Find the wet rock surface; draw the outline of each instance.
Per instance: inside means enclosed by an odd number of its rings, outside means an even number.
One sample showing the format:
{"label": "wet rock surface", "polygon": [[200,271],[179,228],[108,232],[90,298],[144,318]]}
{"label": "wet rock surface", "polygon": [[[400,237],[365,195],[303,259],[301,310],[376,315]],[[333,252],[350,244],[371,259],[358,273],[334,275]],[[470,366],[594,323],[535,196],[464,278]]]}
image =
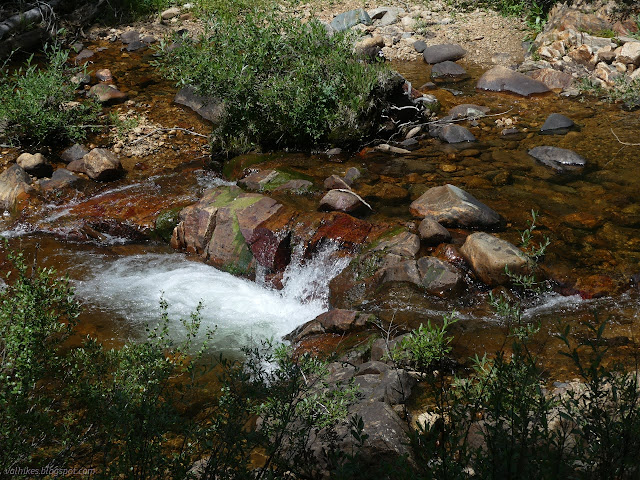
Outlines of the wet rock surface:
{"label": "wet rock surface", "polygon": [[519,275],[524,274],[528,271],[528,260],[521,250],[510,243],[495,236],[482,232],[477,232],[468,236],[460,251],[469,263],[477,277],[488,285],[499,285],[507,283],[511,280],[505,272],[506,267],[511,274]]}
{"label": "wet rock surface", "polygon": [[477,81],[477,89],[499,92],[509,92],[524,96],[548,92],[549,88],[543,83],[539,81],[505,67],[501,66],[497,66],[488,71]]}
{"label": "wet rock surface", "polygon": [[587,163],[585,159],[571,150],[550,146],[539,146],[529,150],[528,154],[543,164],[559,172],[574,171],[583,168]]}

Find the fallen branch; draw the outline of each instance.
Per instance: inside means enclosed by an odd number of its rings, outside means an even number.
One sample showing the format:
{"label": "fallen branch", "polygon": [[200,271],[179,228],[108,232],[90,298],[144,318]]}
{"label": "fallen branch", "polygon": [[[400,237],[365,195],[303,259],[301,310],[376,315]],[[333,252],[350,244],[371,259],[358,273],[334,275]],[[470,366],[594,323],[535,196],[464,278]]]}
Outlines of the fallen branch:
{"label": "fallen branch", "polygon": [[610,130],[618,142],[623,145],[628,146],[640,146],[640,143],[630,143],[621,141],[617,135],[615,133],[612,128]]}
{"label": "fallen branch", "polygon": [[50,0],[49,3],[40,3],[35,7],[27,11],[12,16],[0,24],[0,39],[3,39],[4,37],[25,24],[33,24],[41,22],[47,14],[52,14],[54,8],[58,6],[60,0]]}
{"label": "fallen branch", "polygon": [[209,135],[204,135],[190,130],[178,127],[174,127],[172,128],[158,128],[153,131],[152,132],[141,137],[132,142],[132,144],[136,144],[160,131],[167,131],[176,130],[180,131],[196,136],[209,139]]}

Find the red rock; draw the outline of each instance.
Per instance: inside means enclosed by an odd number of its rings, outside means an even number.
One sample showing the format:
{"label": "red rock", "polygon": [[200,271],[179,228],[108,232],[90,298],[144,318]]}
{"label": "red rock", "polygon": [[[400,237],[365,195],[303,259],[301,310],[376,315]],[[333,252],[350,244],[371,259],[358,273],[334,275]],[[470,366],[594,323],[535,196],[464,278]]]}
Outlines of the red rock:
{"label": "red rock", "polygon": [[574,78],[569,74],[549,68],[541,69],[528,73],[531,78],[538,80],[544,83],[549,89],[556,90],[558,89],[563,90],[570,87],[574,80]]}
{"label": "red rock", "polygon": [[364,243],[372,227],[370,223],[363,221],[342,213],[336,213],[327,217],[326,223],[319,228],[309,242],[309,246],[308,251],[314,252],[322,241],[333,240],[340,243],[343,248],[348,249],[361,245]]}

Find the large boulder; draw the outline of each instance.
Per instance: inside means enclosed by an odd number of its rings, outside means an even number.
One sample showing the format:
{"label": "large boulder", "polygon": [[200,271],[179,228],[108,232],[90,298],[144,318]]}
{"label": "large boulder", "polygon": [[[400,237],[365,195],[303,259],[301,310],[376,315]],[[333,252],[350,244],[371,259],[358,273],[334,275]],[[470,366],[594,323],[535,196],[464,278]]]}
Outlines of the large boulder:
{"label": "large boulder", "polygon": [[446,227],[477,228],[497,229],[503,225],[503,219],[499,214],[478,200],[470,194],[455,186],[448,184],[443,186],[435,187],[428,190],[410,205],[410,212],[418,218],[431,217],[436,221]]}
{"label": "large boulder", "polygon": [[529,270],[529,262],[525,254],[511,243],[484,232],[477,232],[468,236],[460,251],[470,265],[476,276],[483,282],[491,286],[509,283],[510,279],[506,273],[505,268],[512,274],[526,274]]}
{"label": "large boulder", "polygon": [[559,172],[563,172],[579,170],[586,165],[586,160],[581,156],[571,150],[550,146],[537,146],[527,152],[530,155],[543,164],[550,167]]}
{"label": "large boulder", "polygon": [[19,165],[15,164],[10,167],[0,175],[0,207],[4,210],[13,210],[19,200],[28,194],[33,189],[31,178]]}
{"label": "large boulder", "polygon": [[548,92],[549,88],[543,83],[528,76],[514,71],[508,68],[501,66],[496,66],[488,71],[478,80],[477,87],[479,89],[498,92],[508,92],[515,93],[522,96],[529,96],[533,94],[544,93]]}
{"label": "large boulder", "polygon": [[221,119],[224,112],[224,108],[222,102],[217,99],[200,95],[196,91],[194,87],[186,85],[175,94],[174,102],[187,107],[195,112],[203,118],[217,124]]}
{"label": "large boulder", "polygon": [[38,178],[49,177],[53,172],[53,168],[49,161],[40,153],[32,154],[24,152],[17,158],[16,162],[25,172]]}
{"label": "large boulder", "polygon": [[425,62],[431,64],[435,64],[447,61],[455,61],[461,59],[466,55],[466,51],[459,45],[453,44],[441,44],[427,47],[422,51]]}
{"label": "large boulder", "polygon": [[108,150],[100,148],[95,148],[84,156],[82,160],[85,172],[91,179],[99,181],[107,181],[116,179],[122,176],[124,172],[119,159],[115,154]]}

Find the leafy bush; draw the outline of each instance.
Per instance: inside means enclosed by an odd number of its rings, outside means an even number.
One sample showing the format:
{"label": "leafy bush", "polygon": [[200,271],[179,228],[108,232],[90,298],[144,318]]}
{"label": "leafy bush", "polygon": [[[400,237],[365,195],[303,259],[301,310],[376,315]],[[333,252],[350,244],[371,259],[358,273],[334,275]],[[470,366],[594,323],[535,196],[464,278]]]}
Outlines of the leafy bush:
{"label": "leafy bush", "polygon": [[[180,85],[193,85],[201,95],[223,100],[224,115],[214,131],[214,147],[229,152],[245,151],[256,147],[308,149],[331,142],[349,143],[356,142],[371,134],[375,119],[384,106],[376,104],[375,92],[384,88],[391,75],[383,63],[365,64],[353,56],[353,39],[349,33],[339,33],[329,36],[323,25],[316,21],[305,23],[276,10],[259,7],[244,8],[232,2],[226,10],[218,10],[208,19],[206,31],[197,42],[185,36],[177,40],[177,48],[164,46],[161,70]],[[228,14],[241,9],[242,15]]]}

